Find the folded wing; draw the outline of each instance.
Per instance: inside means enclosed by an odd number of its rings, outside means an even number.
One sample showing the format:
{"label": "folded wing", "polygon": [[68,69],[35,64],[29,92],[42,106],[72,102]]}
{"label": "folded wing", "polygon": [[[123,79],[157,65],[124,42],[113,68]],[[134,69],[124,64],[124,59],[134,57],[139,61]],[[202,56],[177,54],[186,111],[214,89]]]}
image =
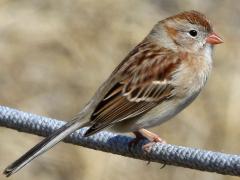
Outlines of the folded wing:
{"label": "folded wing", "polygon": [[97,132],[104,128],[112,125],[117,122],[130,119],[134,117],[140,116],[147,112],[162,102],[168,100],[174,96],[174,87],[171,82],[173,76],[180,64],[180,60],[174,52],[150,43],[145,42],[138,45],[113,72],[116,76],[118,80],[96,107],[90,118],[92,125],[88,130],[84,136],[88,136]]}

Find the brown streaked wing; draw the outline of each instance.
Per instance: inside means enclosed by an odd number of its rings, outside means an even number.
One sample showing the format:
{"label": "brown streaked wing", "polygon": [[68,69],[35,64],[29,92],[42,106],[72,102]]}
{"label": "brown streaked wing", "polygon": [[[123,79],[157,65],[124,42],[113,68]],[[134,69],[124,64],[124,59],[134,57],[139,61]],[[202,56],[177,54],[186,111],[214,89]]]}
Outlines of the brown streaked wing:
{"label": "brown streaked wing", "polygon": [[86,133],[85,136],[88,136],[108,126],[110,126],[117,122],[121,121],[141,115],[149,111],[163,101],[167,100],[173,96],[172,91],[174,88],[170,82],[173,74],[176,70],[180,63],[180,60],[174,52],[151,43],[144,42],[136,47],[115,70],[114,73],[118,73],[119,81],[114,85],[97,106],[92,114],[90,119],[93,124]]}

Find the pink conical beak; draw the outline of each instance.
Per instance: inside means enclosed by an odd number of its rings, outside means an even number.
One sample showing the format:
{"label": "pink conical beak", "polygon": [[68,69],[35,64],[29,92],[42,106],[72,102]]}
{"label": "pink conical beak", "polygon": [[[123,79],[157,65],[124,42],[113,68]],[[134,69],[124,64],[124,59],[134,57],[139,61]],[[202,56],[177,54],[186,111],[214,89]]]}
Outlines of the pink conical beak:
{"label": "pink conical beak", "polygon": [[214,33],[212,33],[207,37],[206,42],[214,45],[217,44],[223,43],[224,42],[217,34],[213,32]]}

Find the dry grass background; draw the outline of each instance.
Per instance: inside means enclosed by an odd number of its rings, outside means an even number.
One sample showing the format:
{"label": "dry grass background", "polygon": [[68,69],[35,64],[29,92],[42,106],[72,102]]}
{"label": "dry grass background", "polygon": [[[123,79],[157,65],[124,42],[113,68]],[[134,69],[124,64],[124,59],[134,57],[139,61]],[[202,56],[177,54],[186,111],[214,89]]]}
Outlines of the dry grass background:
{"label": "dry grass background", "polygon": [[[218,151],[239,154],[240,150],[239,142],[240,134],[239,112],[240,100],[240,48],[239,44],[240,34],[239,27],[240,1],[236,0],[228,1],[221,1],[217,0],[207,1],[195,0],[189,1],[147,0],[149,1],[127,0],[116,1],[108,0],[50,0],[46,1],[32,0],[0,0],[0,104],[30,112],[55,118],[65,120],[69,119],[80,110],[101,83],[110,74],[112,70],[137,43],[142,40],[156,22],[166,17],[184,10],[196,9],[206,14],[213,23],[215,28],[226,42],[215,49],[214,62],[214,69],[206,87],[198,99],[188,108],[174,119],[153,130],[166,139],[169,143]],[[62,180],[70,179],[93,180],[124,179],[134,180],[149,179],[176,180],[190,179],[201,180],[226,179],[233,180],[237,178],[192,170],[176,167],[168,166],[160,170],[161,165],[154,163],[147,166],[145,162],[61,143],[53,150],[40,157],[19,173],[12,177],[12,179],[35,180]],[[0,167],[1,171],[12,161],[38,142],[42,138],[0,127]],[[5,179],[1,175],[0,179]]]}

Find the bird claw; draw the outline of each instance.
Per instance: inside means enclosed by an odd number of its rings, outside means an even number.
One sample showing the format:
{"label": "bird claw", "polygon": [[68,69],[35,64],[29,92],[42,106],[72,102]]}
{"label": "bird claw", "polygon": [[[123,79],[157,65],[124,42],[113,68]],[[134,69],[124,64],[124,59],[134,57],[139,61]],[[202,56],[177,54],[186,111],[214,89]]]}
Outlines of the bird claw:
{"label": "bird claw", "polygon": [[158,136],[157,136],[155,137],[154,137],[152,141],[144,145],[143,144],[143,148],[144,152],[149,153],[150,153],[152,146],[156,144],[157,143],[167,144],[166,143],[166,141],[162,139]]}
{"label": "bird claw", "polygon": [[149,153],[151,149],[151,147],[155,144],[159,142],[165,144],[167,143],[156,134],[149,131],[145,129],[140,129],[140,130],[133,132],[135,134],[136,138],[135,138],[128,143],[128,148],[130,152],[132,148],[132,147],[136,147],[136,146],[141,140],[148,139],[150,142],[142,146],[143,149],[145,153]]}

